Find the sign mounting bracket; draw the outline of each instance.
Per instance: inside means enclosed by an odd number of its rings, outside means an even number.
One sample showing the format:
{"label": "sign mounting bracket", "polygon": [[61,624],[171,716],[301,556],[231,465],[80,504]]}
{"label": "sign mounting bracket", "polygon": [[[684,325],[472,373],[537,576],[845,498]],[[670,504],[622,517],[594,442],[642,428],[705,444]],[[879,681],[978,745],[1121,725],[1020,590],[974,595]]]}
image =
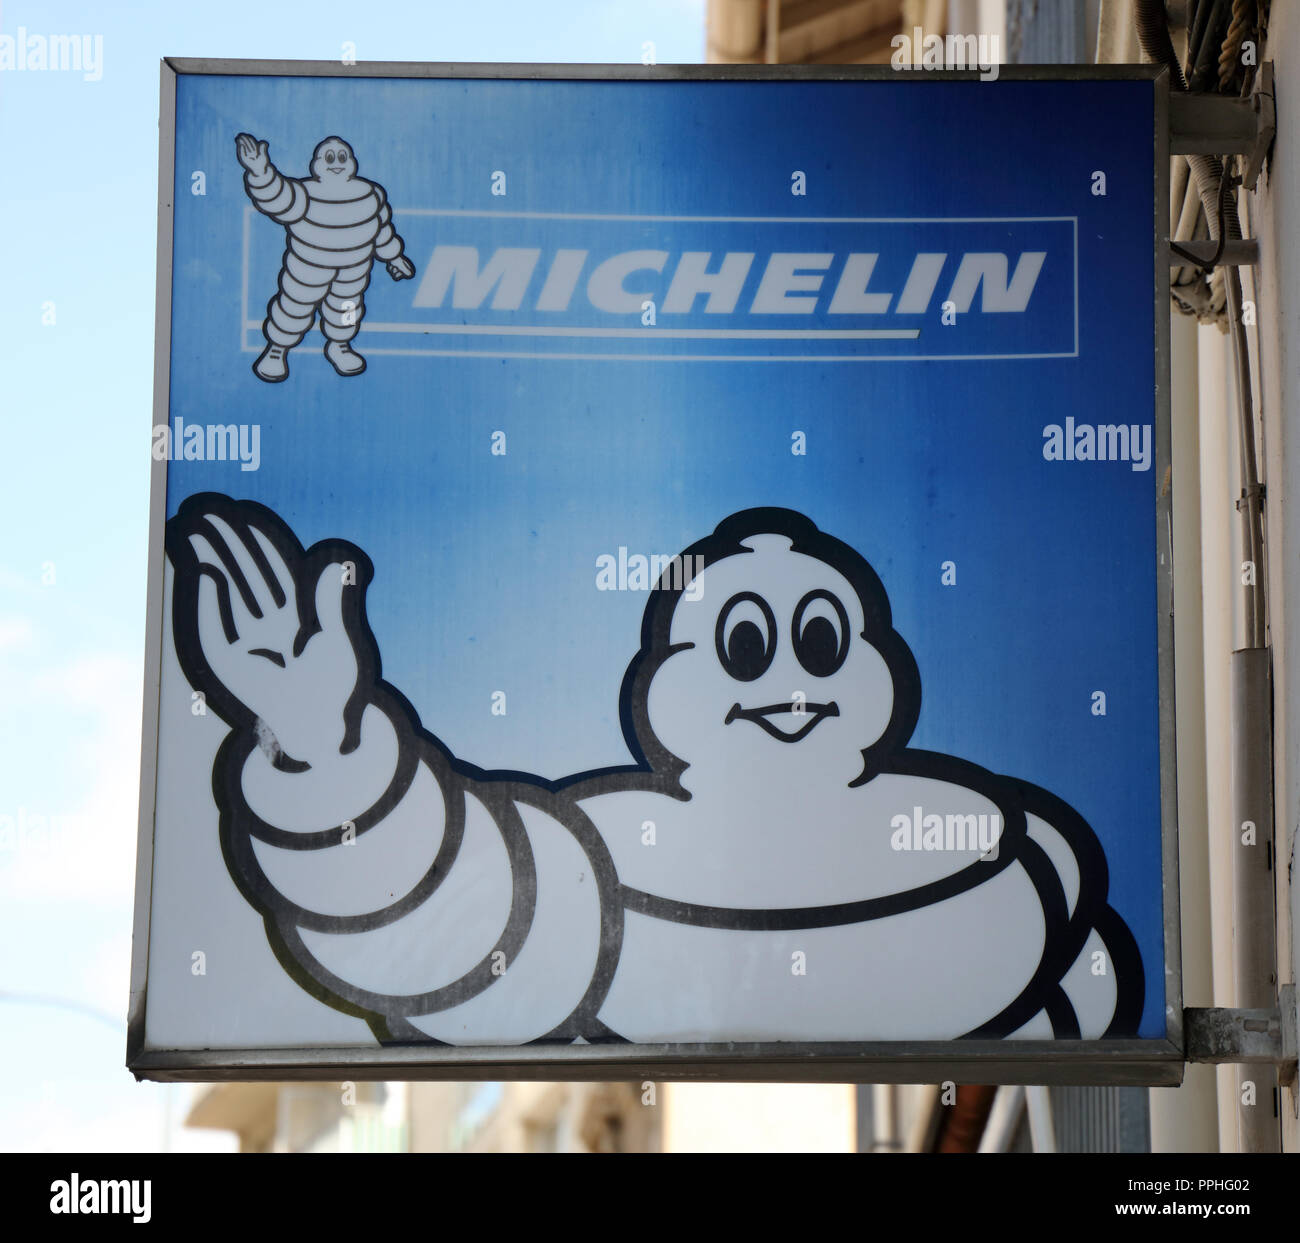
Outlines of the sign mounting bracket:
{"label": "sign mounting bracket", "polygon": [[1169,99],[1170,153],[1176,155],[1246,155],[1242,184],[1253,190],[1274,136],[1276,123],[1273,64],[1266,61],[1261,67],[1250,97],[1240,98],[1172,91]]}
{"label": "sign mounting bracket", "polygon": [[1268,1065],[1277,1067],[1282,1083],[1294,1082],[1297,1074],[1297,1046],[1295,984],[1287,984],[1280,989],[1279,1006],[1267,1009],[1247,1009],[1220,1007],[1190,1008],[1184,1009],[1184,1029],[1186,1041],[1186,1058],[1189,1063]]}

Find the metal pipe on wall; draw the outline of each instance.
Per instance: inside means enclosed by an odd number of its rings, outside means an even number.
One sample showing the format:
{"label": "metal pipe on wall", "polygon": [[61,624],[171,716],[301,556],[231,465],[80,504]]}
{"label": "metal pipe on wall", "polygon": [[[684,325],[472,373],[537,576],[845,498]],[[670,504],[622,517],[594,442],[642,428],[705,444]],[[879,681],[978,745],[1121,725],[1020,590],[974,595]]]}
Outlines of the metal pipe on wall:
{"label": "metal pipe on wall", "polygon": [[[1273,727],[1270,655],[1267,647],[1262,488],[1259,477],[1247,339],[1243,322],[1241,285],[1236,268],[1226,270],[1226,289],[1235,380],[1240,492],[1236,507],[1240,518],[1242,621],[1242,644],[1232,654],[1233,943],[1234,1005],[1243,1008],[1272,1008],[1277,1002],[1272,731]],[[1275,1152],[1280,1150],[1280,1124],[1276,1114],[1276,1072],[1264,1067],[1238,1066],[1237,1135],[1240,1152]]]}
{"label": "metal pipe on wall", "polygon": [[[1203,1006],[1214,1005],[1212,959],[1207,749],[1205,642],[1203,625],[1202,522],[1202,483],[1197,322],[1189,316],[1175,315],[1171,325],[1171,377],[1174,585],[1176,750],[1177,754],[1179,869],[1184,1004]],[[1149,1089],[1150,1148],[1153,1152],[1216,1151],[1219,1145],[1215,1066],[1188,1065],[1182,1087]]]}
{"label": "metal pipe on wall", "polygon": [[[1231,944],[1233,843],[1230,765],[1226,760],[1231,752],[1231,654],[1234,644],[1234,608],[1240,597],[1235,590],[1233,528],[1223,519],[1233,493],[1238,441],[1232,432],[1229,350],[1223,334],[1213,325],[1197,326],[1202,533],[1201,566],[1206,749],[1206,815],[1210,829],[1208,836],[1213,1005],[1232,1006],[1233,957]],[[1211,1068],[1217,1080],[1220,1151],[1236,1151],[1236,1068],[1229,1064]]]}

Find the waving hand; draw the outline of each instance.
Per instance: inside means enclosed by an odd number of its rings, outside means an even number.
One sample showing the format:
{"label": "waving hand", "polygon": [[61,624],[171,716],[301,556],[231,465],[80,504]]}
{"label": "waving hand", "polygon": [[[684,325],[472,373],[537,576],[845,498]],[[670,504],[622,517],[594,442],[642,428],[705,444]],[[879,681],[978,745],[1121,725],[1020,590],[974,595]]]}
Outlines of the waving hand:
{"label": "waving hand", "polygon": [[167,546],[176,572],[174,610],[178,650],[188,675],[229,723],[264,729],[273,736],[275,749],[290,760],[312,765],[348,749],[361,664],[371,649],[361,598],[370,576],[370,562],[358,548],[333,540],[306,551],[284,523],[264,507],[211,493],[189,498],[168,525]]}

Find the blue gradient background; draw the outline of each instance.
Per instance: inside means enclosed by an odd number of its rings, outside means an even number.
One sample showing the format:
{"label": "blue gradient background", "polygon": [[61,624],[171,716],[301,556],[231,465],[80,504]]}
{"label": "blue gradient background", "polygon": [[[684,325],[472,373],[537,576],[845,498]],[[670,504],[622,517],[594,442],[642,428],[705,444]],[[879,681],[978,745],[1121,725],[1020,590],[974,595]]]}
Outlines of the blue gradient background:
{"label": "blue gradient background", "polygon": [[[305,543],[340,535],[364,547],[377,567],[368,607],[388,678],[412,700],[427,727],[468,761],[553,776],[629,760],[619,729],[617,690],[638,643],[643,593],[595,591],[595,559],[604,552],[676,553],[741,507],[789,505],[861,551],[880,574],[921,673],[923,704],[914,742],[1044,786],[1077,808],[1098,832],[1111,866],[1111,900],[1141,945],[1148,988],[1142,1035],[1164,1036],[1158,727],[1155,502],[1159,471],[1134,472],[1124,463],[1045,463],[1041,428],[1049,422],[1154,422],[1152,86],[1148,83],[639,83],[209,78],[178,80],[171,414],[187,421],[260,424],[261,470],[242,473],[237,463],[176,462],[170,467],[168,509],[205,488],[259,500],[281,513]],[[241,130],[265,139],[282,171],[301,177],[318,139],[338,132],[400,208],[762,216],[1078,216],[1080,325],[1078,358],[1009,361],[785,363],[407,357],[381,354],[363,326],[356,346],[371,362],[364,377],[341,381],[321,358],[318,330],[293,352],[287,384],[259,383],[240,344],[240,262],[244,193],[233,138]],[[409,319],[417,281],[394,284],[378,265],[366,301],[373,320]],[[276,277],[274,259],[253,266],[249,311],[259,317]],[[277,254],[282,228],[261,216],[251,223],[260,248]],[[509,197],[491,198],[490,174],[507,170]],[[791,170],[808,172],[808,197],[790,196]],[[507,432],[507,457],[489,455],[493,431]],[[808,456],[791,456],[792,431],[807,433]],[[956,562],[957,586],[941,586],[940,564]],[[490,715],[495,690],[508,693],[508,715]],[[1090,714],[1093,691],[1107,692],[1107,716]],[[1107,172],[1107,195],[1091,195],[1092,171]],[[206,196],[189,193],[194,170],[206,173]]]}

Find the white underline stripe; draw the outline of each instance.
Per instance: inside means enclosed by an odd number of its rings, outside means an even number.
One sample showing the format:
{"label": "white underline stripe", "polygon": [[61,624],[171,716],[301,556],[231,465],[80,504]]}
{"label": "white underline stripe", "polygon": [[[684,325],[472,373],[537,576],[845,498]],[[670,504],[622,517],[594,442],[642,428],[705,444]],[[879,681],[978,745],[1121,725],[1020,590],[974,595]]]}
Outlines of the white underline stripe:
{"label": "white underline stripe", "polygon": [[862,217],[651,215],[510,211],[484,211],[463,209],[393,208],[394,215],[414,215],[478,218],[561,220],[605,220],[623,222],[771,223],[778,224],[948,224],[995,223],[1041,223],[1078,221],[1076,216],[980,217]]}
{"label": "white underline stripe", "polygon": [[[913,340],[920,336],[920,329],[843,330],[772,330],[750,329],[622,328],[539,326],[506,326],[451,324],[385,323],[363,320],[361,325],[370,332],[403,333],[436,335],[538,336],[542,337],[607,338],[758,340],[806,340],[815,339],[838,340]],[[246,326],[250,329],[260,329],[261,321],[248,320]]]}
{"label": "white underline stripe", "polygon": [[[825,353],[815,355],[736,353],[726,355],[586,353],[551,351],[542,352],[498,350],[415,349],[391,347],[363,346],[366,355],[386,355],[416,357],[469,357],[496,360],[511,358],[579,361],[662,362],[772,362],[819,363],[960,362],[1009,361],[1077,358],[1078,353],[1064,352],[1009,354],[956,354],[934,355],[874,354],[845,354]],[[244,354],[257,354],[261,346],[245,347]]]}

